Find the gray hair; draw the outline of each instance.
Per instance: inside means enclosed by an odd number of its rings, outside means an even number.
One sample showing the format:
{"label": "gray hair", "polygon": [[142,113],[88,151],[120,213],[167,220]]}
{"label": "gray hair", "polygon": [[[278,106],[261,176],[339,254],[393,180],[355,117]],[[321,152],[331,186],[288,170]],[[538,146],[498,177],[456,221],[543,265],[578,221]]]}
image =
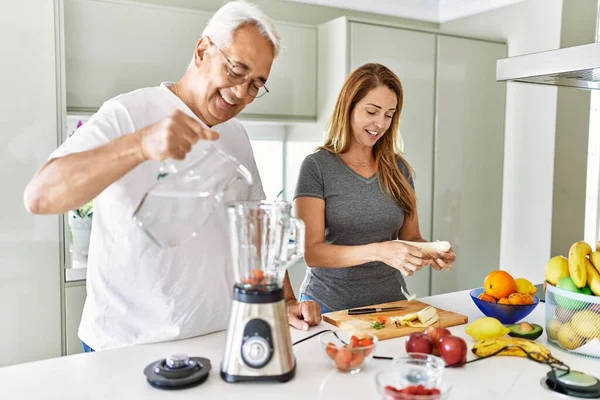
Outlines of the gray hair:
{"label": "gray hair", "polygon": [[237,0],[229,2],[220,8],[211,18],[203,31],[202,36],[207,36],[216,44],[220,47],[228,47],[232,41],[233,33],[243,25],[247,24],[254,25],[262,35],[269,39],[273,47],[275,58],[279,54],[280,48],[280,38],[273,23],[270,19],[259,7],[244,0]]}

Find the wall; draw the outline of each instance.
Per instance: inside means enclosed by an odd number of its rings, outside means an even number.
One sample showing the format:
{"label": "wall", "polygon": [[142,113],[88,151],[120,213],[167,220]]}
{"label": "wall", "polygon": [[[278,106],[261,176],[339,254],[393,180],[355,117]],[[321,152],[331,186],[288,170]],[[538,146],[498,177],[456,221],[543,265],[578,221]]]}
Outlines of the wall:
{"label": "wall", "polygon": [[[584,239],[586,216],[586,180],[588,168],[588,148],[590,129],[590,112],[591,91],[572,88],[559,88],[556,121],[556,137],[554,157],[553,204],[551,247],[551,255],[568,255],[569,247],[576,241]],[[561,28],[561,48],[595,42],[596,30],[597,0],[579,0],[576,7],[564,5]],[[597,188],[591,187],[592,191],[597,192]]]}
{"label": "wall", "polygon": [[23,204],[24,188],[35,172],[44,162],[57,143],[57,103],[56,90],[54,2],[47,0],[21,0],[3,3],[0,19],[0,47],[2,51],[0,75],[5,77],[0,100],[0,179],[2,186],[0,236],[0,312],[2,319],[0,326],[0,366],[46,358],[61,356],[61,322],[59,244],[58,216],[34,217],[27,214]]}
{"label": "wall", "polygon": [[[502,222],[499,268],[536,282],[543,281],[543,268],[551,253],[551,243],[555,126],[556,120],[557,88],[508,82],[506,104]],[[442,24],[439,29],[444,32],[465,35],[473,35],[508,41],[510,56],[518,55],[559,48],[562,7],[562,0],[532,0],[486,13]]]}
{"label": "wall", "polygon": [[[305,4],[280,0],[248,0],[256,4],[272,18],[278,20],[313,25],[317,25],[341,16],[356,17],[372,19],[376,19],[379,21],[397,24],[401,24],[424,28],[434,29],[438,27],[438,24],[376,14],[323,6]],[[190,8],[213,12],[229,0],[137,0],[147,3],[166,5],[176,7]]]}

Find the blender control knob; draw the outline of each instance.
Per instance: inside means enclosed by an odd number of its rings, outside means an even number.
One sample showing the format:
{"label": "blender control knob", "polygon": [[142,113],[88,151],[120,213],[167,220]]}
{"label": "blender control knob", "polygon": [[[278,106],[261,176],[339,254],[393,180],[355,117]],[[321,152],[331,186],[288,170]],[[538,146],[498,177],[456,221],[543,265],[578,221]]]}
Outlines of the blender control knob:
{"label": "blender control knob", "polygon": [[243,359],[248,366],[255,368],[260,368],[267,364],[271,357],[271,347],[269,343],[265,338],[258,336],[253,336],[245,341],[242,347],[242,353]]}
{"label": "blender control knob", "polygon": [[185,354],[175,354],[168,357],[166,359],[166,366],[169,368],[173,369],[182,368],[188,366],[190,362],[190,358]]}

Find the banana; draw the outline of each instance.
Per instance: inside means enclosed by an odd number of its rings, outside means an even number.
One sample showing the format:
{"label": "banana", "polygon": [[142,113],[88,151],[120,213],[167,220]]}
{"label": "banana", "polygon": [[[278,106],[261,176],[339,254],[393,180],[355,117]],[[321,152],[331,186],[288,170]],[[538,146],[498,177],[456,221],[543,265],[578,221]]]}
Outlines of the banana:
{"label": "banana", "polygon": [[502,337],[500,338],[486,339],[478,341],[473,345],[472,352],[480,357],[485,357],[493,355],[508,356],[527,357],[527,353],[537,361],[543,362],[549,359],[553,359],[550,350],[546,347],[537,342],[521,338],[507,337]]}
{"label": "banana", "polygon": [[600,251],[597,250],[589,254],[589,259],[598,272],[600,273]]}
{"label": "banana", "polygon": [[587,274],[585,263],[586,256],[592,252],[591,246],[584,241],[576,241],[571,247],[569,251],[568,259],[570,276],[577,287],[581,288],[585,287]]}
{"label": "banana", "polygon": [[[600,273],[594,266],[592,262],[586,259],[587,284],[594,295],[600,296]],[[597,252],[591,253],[593,254]]]}
{"label": "banana", "polygon": [[429,306],[416,313],[413,313],[402,316],[390,317],[389,321],[393,323],[398,327],[406,326],[415,327],[427,327],[438,321],[439,317],[437,311],[434,307]]}

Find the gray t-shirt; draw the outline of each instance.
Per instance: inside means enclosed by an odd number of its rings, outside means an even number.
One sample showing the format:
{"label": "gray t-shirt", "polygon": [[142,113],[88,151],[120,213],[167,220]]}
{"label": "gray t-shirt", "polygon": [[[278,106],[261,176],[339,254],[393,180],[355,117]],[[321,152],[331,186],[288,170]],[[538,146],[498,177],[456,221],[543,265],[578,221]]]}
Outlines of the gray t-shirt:
{"label": "gray t-shirt", "polygon": [[[346,246],[362,245],[393,240],[398,238],[398,233],[404,221],[404,209],[380,190],[377,174],[367,179],[354,171],[337,155],[325,150],[320,150],[315,153],[308,155],[303,162],[300,170],[295,197],[313,197],[325,200],[325,243]],[[352,308],[406,299],[401,290],[401,286],[406,288],[404,278],[399,271],[381,262],[371,262],[365,264],[344,268],[335,268],[313,267],[307,270],[300,292],[314,299],[323,306],[332,311]],[[399,167],[414,190],[414,185],[407,167],[399,160]]]}

